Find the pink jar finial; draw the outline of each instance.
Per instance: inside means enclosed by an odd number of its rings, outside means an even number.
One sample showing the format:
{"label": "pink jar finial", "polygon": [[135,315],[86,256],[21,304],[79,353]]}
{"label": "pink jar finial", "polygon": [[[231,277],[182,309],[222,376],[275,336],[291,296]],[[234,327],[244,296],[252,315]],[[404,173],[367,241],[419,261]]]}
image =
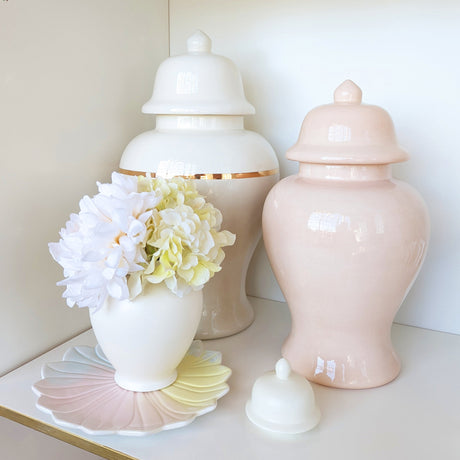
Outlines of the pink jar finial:
{"label": "pink jar finial", "polygon": [[349,80],[345,80],[334,92],[334,103],[356,104],[360,104],[362,100],[362,91],[353,81]]}

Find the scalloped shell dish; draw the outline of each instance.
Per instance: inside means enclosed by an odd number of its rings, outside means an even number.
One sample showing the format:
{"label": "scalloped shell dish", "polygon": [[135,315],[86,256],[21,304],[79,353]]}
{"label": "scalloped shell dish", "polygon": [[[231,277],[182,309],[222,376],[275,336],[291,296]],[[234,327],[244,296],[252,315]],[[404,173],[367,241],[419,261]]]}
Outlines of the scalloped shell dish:
{"label": "scalloped shell dish", "polygon": [[213,351],[205,351],[200,341],[195,341],[177,369],[178,376],[175,382],[169,386],[160,390],[142,393],[129,391],[121,388],[114,381],[114,369],[103,353],[100,347],[79,346],[71,348],[64,354],[63,361],[45,364],[42,369],[42,379],[32,386],[33,391],[39,396],[36,407],[52,416],[56,424],[66,427],[77,428],[91,435],[106,435],[113,434],[139,436],[146,435],[164,430],[182,427],[192,422],[196,417],[210,412],[216,408],[218,400],[230,390],[226,382],[232,373],[228,367],[221,365],[221,353]]}

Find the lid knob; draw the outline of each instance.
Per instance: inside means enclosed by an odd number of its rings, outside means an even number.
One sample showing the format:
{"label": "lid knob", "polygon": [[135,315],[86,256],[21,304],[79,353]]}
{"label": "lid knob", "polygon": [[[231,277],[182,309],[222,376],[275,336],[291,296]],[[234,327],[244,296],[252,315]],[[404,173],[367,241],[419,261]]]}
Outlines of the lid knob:
{"label": "lid knob", "polygon": [[276,374],[279,379],[283,380],[287,380],[289,377],[291,373],[291,368],[288,361],[284,358],[281,358],[276,364],[275,369]]}
{"label": "lid knob", "polygon": [[188,38],[187,43],[187,50],[189,54],[211,53],[212,42],[209,36],[200,30],[198,30]]}
{"label": "lid knob", "polygon": [[360,104],[362,100],[362,91],[353,81],[349,80],[345,80],[334,92],[334,103],[356,104]]}

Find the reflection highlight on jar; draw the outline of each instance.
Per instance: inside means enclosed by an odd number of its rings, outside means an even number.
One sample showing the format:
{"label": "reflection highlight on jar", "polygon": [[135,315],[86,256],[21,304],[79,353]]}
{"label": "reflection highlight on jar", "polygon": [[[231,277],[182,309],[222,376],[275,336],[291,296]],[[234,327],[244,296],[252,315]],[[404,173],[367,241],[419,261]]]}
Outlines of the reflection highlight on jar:
{"label": "reflection highlight on jar", "polygon": [[[338,379],[340,381],[345,382],[347,381],[345,373],[346,373],[346,367],[345,363],[338,365],[334,359],[326,360],[318,356],[317,359],[315,371],[314,376],[323,375],[325,374],[330,380],[331,384]],[[364,379],[369,380],[366,361],[362,361],[359,367],[360,373]],[[352,356],[348,355],[346,359],[347,365],[349,367],[356,367],[353,362]]]}
{"label": "reflection highlight on jar", "polygon": [[[329,379],[330,379],[332,383],[335,379],[336,368],[336,364],[335,360],[327,360],[326,363],[326,374]],[[321,357],[317,357],[317,364],[315,372],[315,376],[316,376],[320,374],[324,374],[325,365],[325,361]]]}
{"label": "reflection highlight on jar", "polygon": [[191,176],[195,175],[196,171],[196,165],[191,163],[187,163],[179,161],[169,160],[159,161],[156,176],[166,178],[171,178],[177,176]]}
{"label": "reflection highlight on jar", "polygon": [[328,141],[333,142],[349,142],[351,139],[351,128],[344,125],[334,124],[329,127],[328,132]]}
{"label": "reflection highlight on jar", "polygon": [[177,74],[176,91],[176,95],[189,95],[198,93],[198,79],[197,75],[192,72],[180,72]]}
{"label": "reflection highlight on jar", "polygon": [[311,231],[330,232],[334,233],[338,231],[340,226],[345,226],[347,230],[351,230],[351,222],[349,216],[345,216],[339,213],[332,213],[314,212],[309,215],[307,226]]}

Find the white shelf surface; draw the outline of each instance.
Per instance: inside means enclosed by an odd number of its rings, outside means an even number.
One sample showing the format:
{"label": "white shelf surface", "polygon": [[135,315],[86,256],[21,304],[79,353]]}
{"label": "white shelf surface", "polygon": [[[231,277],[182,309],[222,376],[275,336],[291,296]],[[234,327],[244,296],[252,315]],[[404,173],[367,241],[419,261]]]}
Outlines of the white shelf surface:
{"label": "white shelf surface", "polygon": [[382,387],[368,390],[342,390],[313,385],[323,418],[317,428],[301,435],[289,436],[273,435],[252,425],[246,417],[244,408],[254,382],[263,372],[273,369],[280,356],[280,348],[290,329],[290,317],[286,304],[252,297],[257,319],[250,328],[232,337],[204,342],[206,349],[222,351],[224,364],[232,368],[233,373],[229,381],[230,392],[220,400],[215,411],[198,418],[190,426],[143,437],[91,436],[80,431],[60,427],[35,407],[36,397],[30,386],[40,378],[40,368],[47,362],[60,361],[67,348],[77,345],[95,345],[96,341],[91,330],[86,332],[6,375],[0,379],[0,414],[31,427],[110,459],[239,459],[363,459],[370,460],[429,459],[460,460],[460,336],[399,325],[393,325],[393,342],[402,362],[402,372],[396,380]]}

